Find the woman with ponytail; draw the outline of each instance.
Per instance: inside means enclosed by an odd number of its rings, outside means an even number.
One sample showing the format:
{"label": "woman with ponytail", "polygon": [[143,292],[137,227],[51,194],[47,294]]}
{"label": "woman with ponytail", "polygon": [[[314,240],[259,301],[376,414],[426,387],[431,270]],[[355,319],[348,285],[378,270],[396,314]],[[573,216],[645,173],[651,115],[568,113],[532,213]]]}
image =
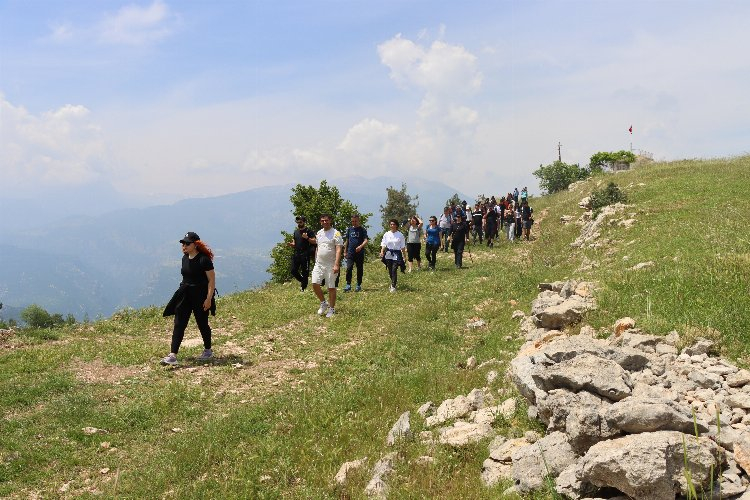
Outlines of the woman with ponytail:
{"label": "woman with ponytail", "polygon": [[200,238],[195,232],[189,232],[180,240],[183,254],[181,272],[183,278],[178,289],[166,307],[163,316],[175,315],[170,354],[161,360],[162,365],[177,365],[177,356],[191,313],[194,315],[204,343],[204,352],[197,358],[202,361],[209,360],[213,355],[211,341],[211,329],[208,322],[209,312],[215,315],[215,273],[213,263],[213,252]]}

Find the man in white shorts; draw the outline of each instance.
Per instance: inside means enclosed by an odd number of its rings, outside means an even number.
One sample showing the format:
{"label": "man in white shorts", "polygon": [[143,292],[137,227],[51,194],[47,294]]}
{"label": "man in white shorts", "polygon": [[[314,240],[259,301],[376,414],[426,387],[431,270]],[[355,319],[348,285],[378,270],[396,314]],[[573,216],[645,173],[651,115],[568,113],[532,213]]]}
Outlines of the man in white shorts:
{"label": "man in white shorts", "polygon": [[[321,229],[316,234],[315,241],[310,242],[317,244],[317,249],[314,267],[312,273],[313,291],[321,303],[318,311],[319,316],[325,314],[329,318],[335,314],[336,292],[335,284],[339,273],[343,246],[343,238],[340,232],[332,227],[332,219],[330,215],[324,213],[320,218]],[[329,303],[325,300],[321,285],[324,279],[329,291]]]}

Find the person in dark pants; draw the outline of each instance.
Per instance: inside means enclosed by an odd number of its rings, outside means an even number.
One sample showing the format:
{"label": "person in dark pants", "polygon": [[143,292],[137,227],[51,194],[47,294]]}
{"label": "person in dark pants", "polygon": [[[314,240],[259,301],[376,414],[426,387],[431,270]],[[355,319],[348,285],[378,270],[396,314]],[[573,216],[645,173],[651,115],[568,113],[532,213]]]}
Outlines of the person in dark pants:
{"label": "person in dark pants", "polygon": [[448,252],[451,226],[453,222],[453,213],[450,207],[445,207],[443,213],[438,220],[438,225],[440,229],[441,233],[441,237],[443,242],[443,248],[445,252]]}
{"label": "person in dark pants", "polygon": [[480,244],[482,244],[483,238],[483,229],[484,215],[485,211],[481,208],[479,203],[476,203],[474,209],[471,214],[472,228],[472,243],[476,243],[477,237]]}
{"label": "person in dark pants", "polygon": [[526,240],[530,240],[530,230],[533,223],[533,217],[532,219],[533,210],[528,204],[528,200],[523,200],[521,207],[521,216],[523,229],[522,237],[526,239]]}
{"label": "person in dark pants", "polygon": [[351,225],[346,231],[344,236],[346,252],[345,256],[346,266],[346,284],[343,291],[348,293],[352,289],[351,285],[353,270],[353,266],[357,265],[357,279],[355,291],[357,292],[361,291],[363,268],[365,253],[365,248],[368,242],[368,237],[367,230],[361,226],[361,222],[360,215],[355,213],[351,218]]}
{"label": "person in dark pants", "polygon": [[437,225],[437,219],[434,215],[429,218],[429,225],[425,230],[425,242],[426,256],[429,269],[434,271],[436,267],[436,263],[437,253],[441,246],[440,233],[440,229]]}
{"label": "person in dark pants", "polygon": [[213,252],[200,238],[195,232],[188,232],[180,241],[183,253],[181,271],[183,279],[178,289],[164,310],[164,316],[175,315],[171,346],[171,352],[161,360],[161,365],[177,365],[177,355],[191,314],[193,314],[202,337],[204,345],[204,350],[198,360],[209,360],[213,355],[212,348],[211,329],[208,322],[209,311],[215,315],[215,274],[213,262]]}
{"label": "person in dark pants", "polygon": [[455,219],[456,219],[451,228],[451,248],[453,249],[455,258],[455,265],[457,269],[462,268],[462,258],[465,245],[468,238],[469,230],[467,222],[463,220],[462,214],[457,214]]}
{"label": "person in dark pants", "polygon": [[494,241],[496,232],[497,224],[497,212],[495,209],[495,203],[491,202],[484,216],[486,223],[486,231],[485,238],[486,236],[487,247],[494,248]]}
{"label": "person in dark pants", "polygon": [[397,219],[390,219],[389,224],[390,230],[385,232],[382,238],[381,243],[380,257],[388,269],[390,280],[390,286],[389,291],[392,293],[396,291],[398,269],[404,266],[406,247],[405,239],[402,233],[398,230],[399,224]]}
{"label": "person in dark pants", "polygon": [[308,285],[310,256],[313,247],[309,240],[314,239],[315,234],[311,229],[306,227],[306,218],[303,216],[296,216],[297,227],[293,234],[293,240],[287,243],[287,245],[293,247],[294,251],[291,262],[291,275],[300,282],[301,293],[305,291]]}

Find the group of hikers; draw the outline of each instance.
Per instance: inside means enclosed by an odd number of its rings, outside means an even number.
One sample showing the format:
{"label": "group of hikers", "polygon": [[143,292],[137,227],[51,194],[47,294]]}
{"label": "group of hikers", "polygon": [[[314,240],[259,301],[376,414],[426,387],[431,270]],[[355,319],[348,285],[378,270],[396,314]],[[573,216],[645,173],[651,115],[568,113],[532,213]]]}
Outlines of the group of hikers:
{"label": "group of hikers", "polygon": [[[517,189],[498,199],[481,197],[472,208],[465,201],[446,206],[440,217],[429,216],[427,228],[419,216],[413,215],[406,222],[390,218],[387,229],[381,239],[379,257],[388,270],[391,294],[397,290],[398,272],[412,272],[416,260],[416,270],[422,269],[421,248],[424,241],[427,269],[435,271],[439,251],[447,252],[452,248],[456,270],[463,268],[463,255],[467,242],[485,244],[491,248],[503,237],[511,242],[530,238],[531,228],[534,222],[533,211],[528,202],[528,190],[524,187],[521,191]],[[319,303],[318,314],[330,318],[336,314],[336,297],[342,259],[346,267],[344,292],[361,292],[365,251],[369,238],[366,228],[361,225],[361,216],[355,213],[351,217],[351,224],[343,234],[332,226],[333,218],[328,213],[319,217],[321,229],[315,232],[307,226],[306,217],[299,215],[295,217],[297,227],[287,245],[293,248],[291,263],[291,274],[300,284],[300,291],[305,292],[310,280]],[[204,350],[198,359],[205,361],[212,358],[211,331],[208,321],[209,313],[215,314],[215,279],[212,250],[193,232],[188,232],[181,240],[183,254],[181,271],[183,278],[179,288],[165,308],[164,316],[175,315],[170,354],[160,361],[165,365],[176,365],[178,353],[191,312],[194,316],[204,343]],[[356,265],[356,283],[352,289],[353,270]],[[314,265],[310,274],[309,265],[314,255]],[[328,288],[328,299],[324,296],[323,286]]]}

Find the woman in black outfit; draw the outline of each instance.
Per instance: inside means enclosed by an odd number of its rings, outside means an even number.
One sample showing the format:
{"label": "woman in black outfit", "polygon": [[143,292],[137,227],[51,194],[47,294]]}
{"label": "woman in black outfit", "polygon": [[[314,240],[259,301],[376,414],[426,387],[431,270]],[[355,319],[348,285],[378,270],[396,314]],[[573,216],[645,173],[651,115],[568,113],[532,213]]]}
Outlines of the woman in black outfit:
{"label": "woman in black outfit", "polygon": [[209,360],[213,355],[211,347],[211,329],[208,322],[209,312],[215,315],[215,273],[213,263],[213,253],[209,247],[201,241],[199,236],[193,232],[189,232],[180,240],[183,254],[181,272],[183,278],[178,289],[164,310],[163,316],[175,315],[170,354],[161,360],[161,365],[177,365],[177,354],[183,338],[191,313],[194,315],[204,343],[204,351],[197,359],[202,360]]}

